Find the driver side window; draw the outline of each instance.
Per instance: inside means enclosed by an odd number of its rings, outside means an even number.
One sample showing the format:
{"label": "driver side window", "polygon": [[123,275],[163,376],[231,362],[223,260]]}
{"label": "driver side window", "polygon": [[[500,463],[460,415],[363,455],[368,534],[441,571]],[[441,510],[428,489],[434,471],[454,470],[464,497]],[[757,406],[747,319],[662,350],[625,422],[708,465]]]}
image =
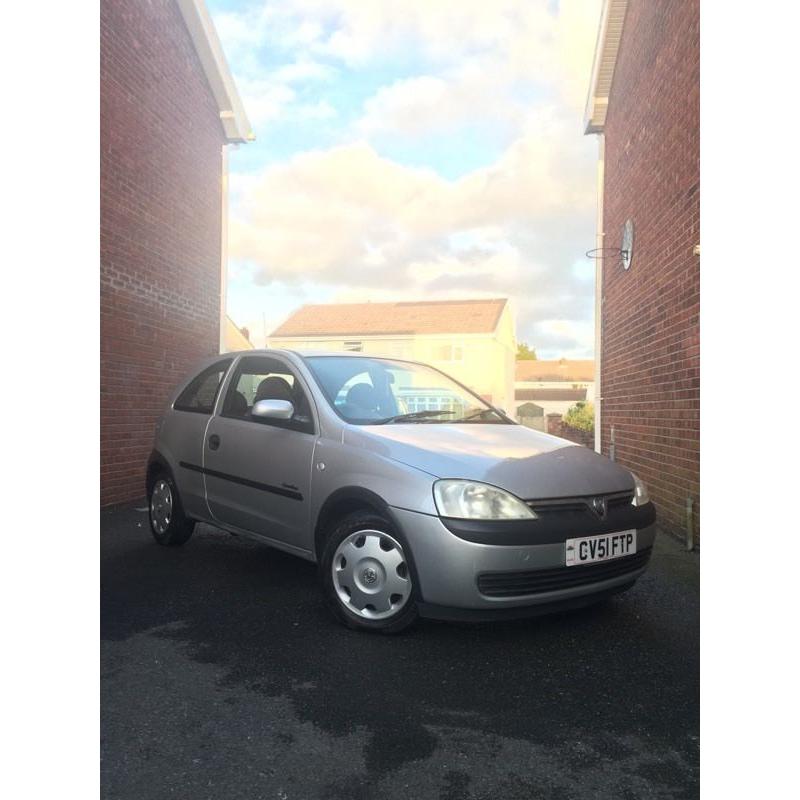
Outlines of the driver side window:
{"label": "driver side window", "polygon": [[[249,422],[294,430],[302,432],[313,433],[314,427],[309,400],[298,379],[290,367],[279,360],[267,357],[248,356],[241,359],[232,378],[223,403],[222,416],[245,420]],[[273,399],[290,401],[294,407],[294,415],[288,420],[271,419],[253,416],[251,412],[256,402],[265,399]]]}

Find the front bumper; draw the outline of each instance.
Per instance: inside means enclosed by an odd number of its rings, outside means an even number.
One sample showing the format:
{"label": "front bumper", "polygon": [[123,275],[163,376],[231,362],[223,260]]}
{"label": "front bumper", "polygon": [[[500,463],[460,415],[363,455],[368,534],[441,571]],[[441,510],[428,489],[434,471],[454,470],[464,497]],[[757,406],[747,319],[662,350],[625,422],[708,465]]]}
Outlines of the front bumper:
{"label": "front bumper", "polygon": [[[392,513],[410,548],[419,590],[418,604],[422,615],[444,618],[491,618],[507,616],[519,616],[584,605],[628,587],[646,570],[641,558],[634,562],[630,571],[613,570],[610,578],[607,571],[599,570],[598,579],[568,587],[521,595],[498,597],[483,595],[478,587],[478,576],[484,573],[525,572],[556,569],[577,570],[582,567],[565,567],[565,536],[559,542],[519,545],[495,545],[469,541],[452,533],[438,517],[392,507]],[[651,523],[637,530],[637,553],[653,548],[656,530],[655,524]]]}

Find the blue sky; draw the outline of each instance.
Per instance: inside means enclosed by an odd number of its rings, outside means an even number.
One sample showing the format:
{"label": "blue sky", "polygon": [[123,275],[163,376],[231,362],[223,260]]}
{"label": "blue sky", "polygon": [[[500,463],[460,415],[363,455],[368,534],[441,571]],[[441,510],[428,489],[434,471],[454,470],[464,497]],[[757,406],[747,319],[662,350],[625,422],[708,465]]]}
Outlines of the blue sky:
{"label": "blue sky", "polygon": [[517,313],[517,337],[536,347],[541,357],[591,357],[594,264],[582,256],[593,245],[596,142],[582,135],[581,121],[599,15],[599,0],[497,0],[490,4],[473,0],[282,0],[278,2],[207,0],[257,139],[231,152],[228,311],[237,324],[249,326],[257,344],[297,306],[311,302],[509,296]]}

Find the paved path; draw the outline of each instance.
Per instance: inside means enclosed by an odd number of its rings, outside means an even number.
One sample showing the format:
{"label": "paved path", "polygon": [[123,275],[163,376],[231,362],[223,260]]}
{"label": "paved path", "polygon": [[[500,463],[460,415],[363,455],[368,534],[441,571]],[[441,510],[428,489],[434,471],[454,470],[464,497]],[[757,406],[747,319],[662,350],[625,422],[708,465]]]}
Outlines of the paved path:
{"label": "paved path", "polygon": [[102,514],[102,797],[141,800],[168,798],[236,800],[315,798],[446,800],[689,798],[698,797],[699,671],[699,559],[665,536],[659,538],[651,567],[634,589],[600,608],[534,620],[485,625],[456,625],[424,621],[400,637],[367,636],[340,628],[321,604],[314,565],[201,525],[185,548],[161,548],[151,540],[145,514],[131,509]]}

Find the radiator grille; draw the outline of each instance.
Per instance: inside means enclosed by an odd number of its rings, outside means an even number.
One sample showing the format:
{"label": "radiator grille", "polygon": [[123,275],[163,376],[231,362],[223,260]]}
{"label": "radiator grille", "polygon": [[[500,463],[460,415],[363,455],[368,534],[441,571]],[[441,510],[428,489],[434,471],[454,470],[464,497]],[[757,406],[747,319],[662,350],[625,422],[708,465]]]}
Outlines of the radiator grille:
{"label": "radiator grille", "polygon": [[540,516],[550,517],[566,515],[580,515],[587,514],[593,516],[592,503],[595,498],[605,500],[608,510],[630,507],[633,497],[633,492],[621,492],[610,494],[583,497],[563,498],[548,500],[527,500],[527,504]]}

